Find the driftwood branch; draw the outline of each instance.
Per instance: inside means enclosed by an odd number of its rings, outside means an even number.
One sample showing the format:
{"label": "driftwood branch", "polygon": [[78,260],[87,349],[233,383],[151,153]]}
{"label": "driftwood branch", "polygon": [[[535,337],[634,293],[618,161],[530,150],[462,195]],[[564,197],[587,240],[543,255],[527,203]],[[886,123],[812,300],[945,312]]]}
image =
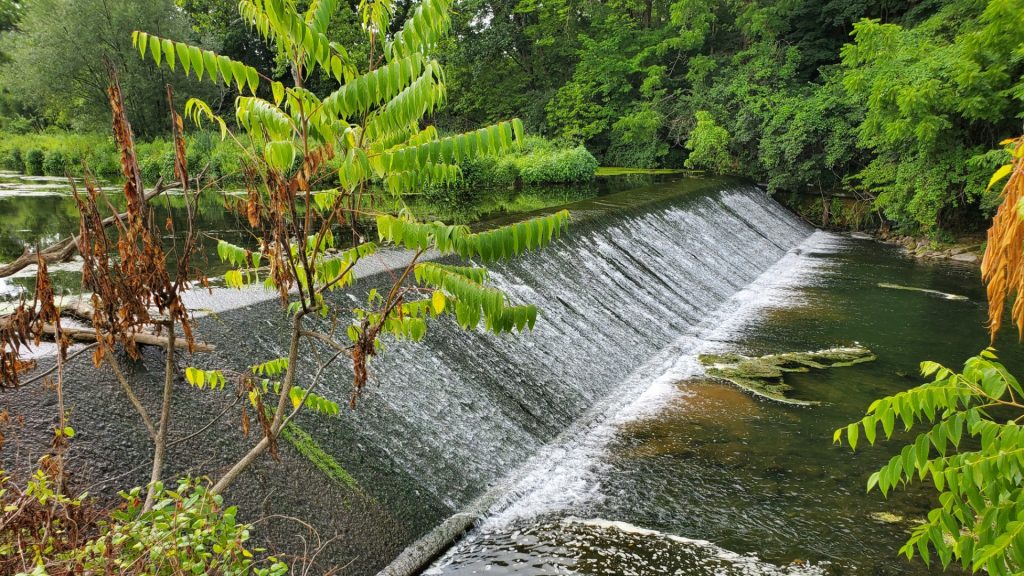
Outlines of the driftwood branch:
{"label": "driftwood branch", "polygon": [[[90,328],[80,328],[61,326],[62,335],[73,341],[84,342],[93,342],[97,340],[95,331]],[[165,336],[141,332],[133,335],[131,339],[137,344],[156,346],[167,348],[170,340]],[[208,343],[196,342],[193,347],[195,352],[209,352],[214,350],[214,346]],[[55,335],[57,331],[55,326],[51,324],[43,324],[43,334]],[[174,341],[174,349],[187,350],[188,344],[183,339]]]}
{"label": "driftwood branch", "polygon": [[[36,264],[39,256],[48,264],[51,263],[68,261],[78,250],[78,244],[81,234],[60,241],[39,251],[38,254],[26,248],[22,255],[10,263],[0,265],[0,278],[12,276],[23,269]],[[173,186],[163,184],[162,178],[152,190],[145,194],[145,200],[147,201],[163,193]],[[105,218],[102,222],[104,228],[111,226],[118,221],[122,221],[127,218],[128,213],[122,213]]]}

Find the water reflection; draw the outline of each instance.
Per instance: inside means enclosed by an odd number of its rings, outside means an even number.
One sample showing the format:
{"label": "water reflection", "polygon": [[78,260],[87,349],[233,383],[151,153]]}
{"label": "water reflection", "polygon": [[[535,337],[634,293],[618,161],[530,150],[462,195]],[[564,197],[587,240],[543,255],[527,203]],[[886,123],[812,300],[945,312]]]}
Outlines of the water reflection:
{"label": "water reflection", "polygon": [[[44,247],[78,233],[79,221],[78,211],[67,180],[63,178],[27,176],[0,171],[0,263],[13,261],[28,248]],[[407,200],[408,207],[419,218],[466,224],[502,215],[528,212],[591,197],[634,188],[654,182],[655,176],[633,175],[600,179],[584,185],[535,187],[494,191],[451,191],[452,201],[428,195],[412,195]],[[220,276],[227,268],[219,262],[216,253],[216,238],[252,248],[255,244],[239,215],[225,207],[238,193],[230,191],[206,190],[199,197],[196,228],[204,233],[194,264],[208,276]],[[171,190],[152,202],[155,222],[172,221],[179,229],[186,218],[184,196]],[[0,278],[0,302],[9,301],[34,288],[34,267],[9,278]],[[51,267],[57,291],[80,292],[79,259]],[[108,184],[101,187],[114,207],[123,210],[124,202],[118,186]],[[392,210],[399,209],[401,201],[384,194],[368,200],[377,207]],[[182,234],[166,231],[164,239],[168,246]],[[169,266],[175,266],[174,252],[169,252]]]}

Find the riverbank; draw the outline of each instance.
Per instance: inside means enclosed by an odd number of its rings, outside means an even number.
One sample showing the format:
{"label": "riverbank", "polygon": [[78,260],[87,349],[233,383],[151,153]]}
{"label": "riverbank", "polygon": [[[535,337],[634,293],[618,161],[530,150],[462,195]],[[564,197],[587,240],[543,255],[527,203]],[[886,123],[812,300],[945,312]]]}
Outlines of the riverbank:
{"label": "riverbank", "polygon": [[980,264],[985,248],[985,240],[983,234],[972,234],[960,236],[949,242],[935,241],[923,236],[893,234],[885,230],[878,230],[871,237],[878,241],[901,247],[906,254],[919,259],[928,260],[949,260],[969,264]]}
{"label": "riverbank", "polygon": [[821,196],[788,192],[773,195],[779,202],[810,224],[825,230],[849,233],[857,238],[870,239],[900,247],[908,256],[925,260],[948,260],[969,264],[979,264],[985,249],[985,235],[983,231],[955,234],[946,233],[944,239],[937,239],[924,234],[904,234],[897,232],[897,225],[888,221],[873,207],[873,199],[849,194],[825,195]]}
{"label": "riverbank", "polygon": [[[498,158],[484,158],[466,161],[461,166],[462,178],[451,186],[429,186],[424,195],[428,198],[442,201],[470,189],[499,189],[522,186],[583,183],[594,179],[598,168],[598,161],[584,147],[530,135],[518,150]],[[0,170],[32,176],[64,177],[68,174],[79,175],[86,169],[100,179],[115,180],[120,177],[119,155],[109,133],[42,132],[22,134],[0,133]],[[219,133],[199,130],[189,132],[185,139],[189,167],[193,177],[201,177],[202,183],[221,188],[239,187],[243,185],[243,153],[234,140],[222,139]],[[174,181],[175,150],[171,139],[158,137],[138,143],[136,150],[142,177],[147,185],[153,185],[159,180]],[[245,135],[239,135],[240,141],[246,145]]]}

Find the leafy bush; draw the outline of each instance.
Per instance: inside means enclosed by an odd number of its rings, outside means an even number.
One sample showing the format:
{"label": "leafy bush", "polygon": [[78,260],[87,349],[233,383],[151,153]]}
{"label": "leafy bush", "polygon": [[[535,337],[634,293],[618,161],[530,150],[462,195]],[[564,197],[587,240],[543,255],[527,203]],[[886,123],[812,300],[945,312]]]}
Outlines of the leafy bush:
{"label": "leafy bush", "polygon": [[933,550],[945,568],[955,559],[976,572],[983,569],[992,575],[1019,574],[1024,567],[1024,461],[1019,456],[1024,449],[1024,426],[1019,424],[1024,387],[1001,365],[991,348],[967,361],[960,374],[931,361],[921,363],[922,374],[933,381],[872,403],[864,418],[834,432],[837,444],[845,436],[850,447],[855,450],[861,437],[873,445],[883,437],[877,432],[880,423],[885,440],[891,439],[898,421],[909,431],[919,425],[926,428],[868,480],[868,490],[877,488],[883,493],[929,478],[939,494],[939,506],[928,514],[927,521],[916,527],[900,552],[910,558],[919,553],[926,562]]}
{"label": "leafy bush", "polygon": [[258,567],[252,551],[245,547],[250,535],[250,526],[236,521],[236,507],[224,507],[221,495],[211,495],[203,482],[183,479],[174,491],[161,485],[157,485],[155,506],[148,512],[142,512],[144,494],[140,487],[122,494],[127,506],[112,515],[112,521],[101,536],[82,548],[79,560],[87,570],[94,570],[100,573],[127,573],[151,576],[201,574],[276,576],[288,573],[287,565],[271,557],[266,568]]}
{"label": "leafy bush", "polygon": [[25,166],[25,173],[34,176],[39,176],[43,175],[43,168],[44,154],[41,150],[33,148],[26,153],[24,158]]}
{"label": "leafy bush", "polygon": [[237,147],[231,142],[218,140],[210,152],[208,160],[210,165],[208,178],[218,180],[222,184],[237,183],[242,181],[242,160],[237,151]]}
{"label": "leafy bush", "polygon": [[611,130],[611,144],[605,156],[606,163],[613,166],[640,168],[655,168],[660,166],[663,158],[669,153],[669,145],[659,134],[665,122],[664,116],[656,110],[648,106],[643,106],[635,112],[625,115],[613,124]]}
{"label": "leafy bush", "polygon": [[[35,175],[63,176],[68,169],[78,172],[84,163],[95,176],[105,179],[119,179],[121,174],[119,156],[110,137],[104,134],[82,134],[54,132],[15,135],[7,134],[0,136],[0,168]],[[207,180],[225,179],[236,182],[240,181],[241,159],[235,145],[221,141],[218,134],[210,132],[198,132],[187,137],[188,160],[191,174],[196,176],[208,163]],[[144,181],[151,185],[162,176],[166,179],[173,179],[173,146],[169,140],[157,138],[150,141],[137,143],[137,154]],[[26,150],[36,152],[42,156],[34,155],[30,161]]]}
{"label": "leafy bush", "polygon": [[498,158],[486,157],[464,162],[462,166],[462,178],[453,186],[432,185],[425,189],[425,199],[431,202],[470,201],[478,198],[482,189],[511,188],[519,184],[530,185],[585,182],[594,178],[598,165],[597,160],[583,146],[569,147],[562,143],[530,135],[517,150]]}
{"label": "leafy bush", "polygon": [[598,166],[597,160],[586,148],[581,145],[574,148],[551,151],[537,151],[514,160],[520,171],[520,179],[523,184],[570,183],[587,181],[593,178]]}
{"label": "leafy bush", "polygon": [[717,124],[714,118],[708,111],[698,111],[695,116],[696,124],[686,143],[686,148],[690,153],[685,162],[685,167],[693,169],[704,168],[716,173],[726,173],[732,169],[734,162],[729,154],[728,147],[730,136],[728,131]]}
{"label": "leafy bush", "polygon": [[65,176],[69,167],[69,163],[63,152],[58,149],[45,151],[42,164],[42,171],[45,175],[54,176]]}
{"label": "leafy bush", "polygon": [[487,157],[466,162],[462,167],[463,181],[474,186],[489,187],[510,187],[515,185],[519,178],[519,169],[515,162],[506,157],[498,158]]}
{"label": "leafy bush", "polygon": [[169,143],[161,139],[157,139],[150,142],[137,145],[136,150],[139,161],[140,172],[145,182],[150,184],[154,183],[160,178],[164,160],[164,156],[167,151],[171,149]]}
{"label": "leafy bush", "polygon": [[11,171],[22,172],[24,171],[24,161],[23,161],[21,149],[17,147],[13,147],[5,150],[0,150],[0,168]]}
{"label": "leafy bush", "polygon": [[222,497],[210,495],[204,483],[189,479],[181,480],[174,491],[159,485],[157,491],[158,501],[151,512],[142,513],[144,490],[138,487],[121,494],[125,504],[108,515],[85,496],[71,497],[59,489],[51,477],[53,472],[40,469],[30,478],[23,490],[0,472],[0,500],[4,530],[0,532],[0,572],[46,576],[49,570],[55,573],[87,573],[155,576],[182,576],[196,574],[275,576],[286,574],[289,566],[275,558],[257,559],[255,550],[247,548],[251,526],[237,521],[235,507],[224,507]]}
{"label": "leafy bush", "polygon": [[0,533],[0,573],[9,574],[31,571],[36,558],[49,558],[55,556],[73,555],[80,544],[88,537],[90,525],[94,525],[100,514],[80,498],[72,498],[56,487],[51,477],[55,475],[54,460],[44,459],[40,468],[27,481],[23,488],[0,470],[0,525],[4,526]]}

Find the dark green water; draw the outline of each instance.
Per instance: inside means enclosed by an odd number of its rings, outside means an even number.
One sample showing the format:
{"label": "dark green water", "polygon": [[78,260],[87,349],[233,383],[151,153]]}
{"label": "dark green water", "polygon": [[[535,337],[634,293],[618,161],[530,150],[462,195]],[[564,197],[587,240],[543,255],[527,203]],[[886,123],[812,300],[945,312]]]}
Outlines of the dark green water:
{"label": "dark green water", "polygon": [[[26,248],[44,247],[75,234],[79,231],[78,209],[67,180],[61,178],[25,177],[8,173],[0,173],[0,263],[10,262],[22,254]],[[234,243],[251,244],[238,217],[224,208],[225,193],[211,191],[200,196],[196,227],[206,233],[200,240],[200,249],[194,263],[209,276],[221,274],[227,269],[219,263],[216,254],[216,239],[221,238]],[[184,198],[180,193],[169,191],[151,203],[155,222],[165,222],[169,217],[177,224],[185,223],[187,214]],[[49,265],[57,290],[74,293],[80,291],[80,276],[81,260],[76,257],[68,262]],[[33,289],[35,282],[35,267],[30,267],[9,278],[0,278],[0,302],[12,300]],[[106,185],[102,189],[113,206],[123,210],[123,196],[119,187]],[[165,230],[164,241],[169,248],[176,236]],[[170,266],[176,266],[173,250],[169,254]]]}
{"label": "dark green water", "polygon": [[[887,246],[868,241],[834,237],[825,248],[802,256],[815,266],[779,294],[752,294],[770,301],[736,328],[713,332],[709,346],[753,355],[809,350],[858,342],[876,351],[878,361],[846,368],[792,375],[793,397],[823,401],[817,407],[791,407],[751,397],[730,385],[693,378],[675,384],[675,394],[655,411],[619,424],[594,461],[577,464],[592,471],[566,483],[555,475],[543,481],[579,495],[554,506],[533,505],[528,491],[518,514],[499,513],[432,569],[432,574],[805,574],[925,574],[939,571],[895,556],[911,528],[936,503],[932,489],[919,485],[885,499],[877,492],[865,494],[866,477],[902,446],[898,441],[854,453],[831,444],[832,430],[860,417],[871,400],[915,385],[918,362],[929,358],[955,367],[986,345],[984,288],[974,267],[916,261]],[[997,342],[1004,361],[1019,372],[1024,366],[1022,348],[1008,332]],[[924,293],[880,288],[878,282],[912,286],[967,296],[966,302]],[[710,541],[711,546],[684,539]]]}
{"label": "dark green water", "polygon": [[[79,226],[78,210],[66,178],[30,177],[0,171],[0,264],[14,260],[27,248],[44,247],[77,233]],[[470,191],[443,193],[439,197],[411,196],[407,199],[409,208],[421,219],[438,219],[453,223],[467,224],[509,214],[517,214],[569,203],[578,200],[612,193],[678,177],[631,175],[602,178],[588,184],[572,186],[553,186],[480,192]],[[227,268],[220,263],[216,254],[216,239],[224,239],[238,245],[255,246],[239,216],[224,208],[225,199],[231,192],[208,190],[201,193],[195,226],[204,233],[196,264],[199,270],[211,277],[222,275]],[[165,222],[169,216],[178,225],[184,224],[187,215],[183,195],[170,191],[151,203],[155,222]],[[11,301],[35,286],[34,266],[10,278],[0,278],[0,302]],[[49,267],[58,290],[80,292],[80,259]],[[115,185],[105,185],[103,189],[114,206],[123,209],[121,190]],[[386,197],[380,201],[397,210],[394,199]],[[168,233],[165,238],[169,247],[175,235]],[[170,265],[175,265],[172,252]]]}

